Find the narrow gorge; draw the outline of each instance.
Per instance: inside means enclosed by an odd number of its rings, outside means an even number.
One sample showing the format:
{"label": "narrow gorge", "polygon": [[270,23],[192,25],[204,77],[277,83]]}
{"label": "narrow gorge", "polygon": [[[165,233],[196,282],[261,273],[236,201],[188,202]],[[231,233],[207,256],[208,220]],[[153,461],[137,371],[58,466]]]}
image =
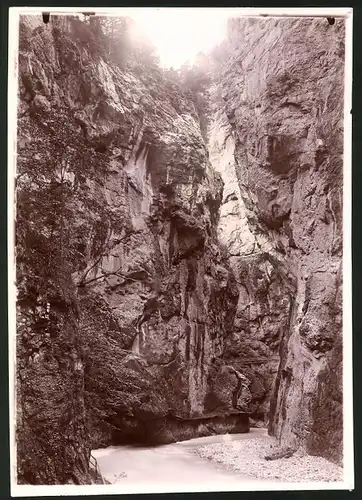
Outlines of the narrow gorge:
{"label": "narrow gorge", "polygon": [[343,167],[344,19],[339,19],[331,26],[325,18],[233,18],[228,21],[227,38],[209,54],[200,54],[194,65],[175,70],[162,69],[140,33],[131,35],[134,24],[129,18],[52,16],[46,25],[39,14],[21,17],[19,39],[19,88],[16,199],[17,335],[16,341],[17,471],[19,484],[90,484],[95,481],[89,464],[91,450],[118,444],[160,445],[213,434],[248,433],[252,427],[264,427],[279,440],[281,450],[303,450],[341,465],[343,457],[342,344],[342,215]]}

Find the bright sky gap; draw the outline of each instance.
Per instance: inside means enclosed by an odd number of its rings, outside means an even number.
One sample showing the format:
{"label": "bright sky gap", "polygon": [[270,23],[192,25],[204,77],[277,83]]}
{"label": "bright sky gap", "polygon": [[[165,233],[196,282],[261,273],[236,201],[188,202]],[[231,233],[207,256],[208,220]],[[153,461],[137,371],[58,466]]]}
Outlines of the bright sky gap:
{"label": "bright sky gap", "polygon": [[186,63],[192,63],[199,52],[206,53],[225,39],[226,35],[227,18],[231,15],[226,11],[220,11],[200,12],[199,8],[192,12],[188,9],[154,9],[146,11],[140,9],[138,13],[136,8],[131,16],[149,38],[156,48],[162,66],[177,68]]}

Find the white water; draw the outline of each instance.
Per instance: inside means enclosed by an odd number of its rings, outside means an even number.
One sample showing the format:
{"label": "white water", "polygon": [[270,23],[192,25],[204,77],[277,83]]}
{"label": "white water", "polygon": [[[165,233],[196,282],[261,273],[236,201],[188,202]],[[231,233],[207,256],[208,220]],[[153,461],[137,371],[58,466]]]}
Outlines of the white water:
{"label": "white water", "polygon": [[213,463],[199,457],[190,452],[194,446],[245,439],[258,436],[266,436],[266,429],[251,429],[250,433],[230,435],[223,435],[198,438],[172,444],[152,447],[113,446],[103,449],[93,450],[92,454],[96,459],[103,477],[111,483],[125,486],[128,492],[133,485],[138,492],[140,486],[150,485],[151,490],[162,485],[162,490],[177,491],[182,484],[185,488],[185,481],[190,492],[203,485],[209,490],[220,488],[220,484],[227,484],[229,489],[236,489],[241,488],[252,481],[234,472],[225,470]]}

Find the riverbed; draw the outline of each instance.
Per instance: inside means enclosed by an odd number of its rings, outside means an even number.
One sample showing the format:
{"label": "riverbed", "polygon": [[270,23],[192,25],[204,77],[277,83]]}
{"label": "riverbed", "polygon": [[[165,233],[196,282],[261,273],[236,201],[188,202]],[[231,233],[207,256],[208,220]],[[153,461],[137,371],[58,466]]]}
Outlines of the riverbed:
{"label": "riverbed", "polygon": [[343,480],[343,469],[320,457],[313,457],[299,452],[292,457],[269,461],[265,461],[265,453],[276,445],[276,440],[267,435],[267,429],[251,429],[249,433],[219,435],[192,439],[187,441],[153,447],[127,446],[113,446],[103,449],[93,450],[92,454],[96,459],[104,479],[111,484],[123,486],[125,492],[156,492],[243,490],[264,484],[266,490],[271,485],[300,482],[305,484],[338,482]]}
{"label": "riverbed", "polygon": [[112,484],[119,484],[128,485],[144,483],[152,487],[161,483],[166,488],[168,484],[172,491],[178,485],[186,482],[191,490],[201,484],[208,485],[209,489],[218,488],[222,482],[234,486],[236,490],[254,479],[241,475],[226,469],[220,465],[199,456],[194,452],[195,448],[207,445],[236,441],[247,440],[251,437],[264,437],[267,432],[263,429],[251,429],[251,433],[216,436],[197,438],[186,441],[154,447],[114,446],[102,449],[93,450],[92,454],[96,459],[103,477]]}

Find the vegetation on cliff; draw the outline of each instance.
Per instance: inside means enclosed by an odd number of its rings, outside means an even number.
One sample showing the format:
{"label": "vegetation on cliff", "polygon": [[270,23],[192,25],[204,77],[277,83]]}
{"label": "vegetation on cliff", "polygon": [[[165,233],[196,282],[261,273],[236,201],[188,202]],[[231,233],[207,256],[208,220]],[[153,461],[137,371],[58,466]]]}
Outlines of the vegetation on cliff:
{"label": "vegetation on cliff", "polygon": [[[264,425],[295,451],[299,446],[339,462],[342,448],[341,343],[341,147],[342,72],[339,65],[343,52],[343,26],[337,21],[332,42],[325,37],[326,26],[319,20],[258,20],[258,26],[235,20],[229,24],[229,39],[208,57],[200,53],[195,65],[173,70],[160,69],[155,49],[129,18],[52,16],[51,22],[44,26],[40,16],[25,16],[20,22],[18,138],[16,191],[17,339],[17,448],[18,482],[34,484],[91,483],[89,466],[90,448],[125,442],[163,443],[215,432],[248,432],[250,415],[255,425]],[[255,46],[261,51],[261,60],[253,61]],[[331,430],[333,449],[327,443],[326,429]]]}

